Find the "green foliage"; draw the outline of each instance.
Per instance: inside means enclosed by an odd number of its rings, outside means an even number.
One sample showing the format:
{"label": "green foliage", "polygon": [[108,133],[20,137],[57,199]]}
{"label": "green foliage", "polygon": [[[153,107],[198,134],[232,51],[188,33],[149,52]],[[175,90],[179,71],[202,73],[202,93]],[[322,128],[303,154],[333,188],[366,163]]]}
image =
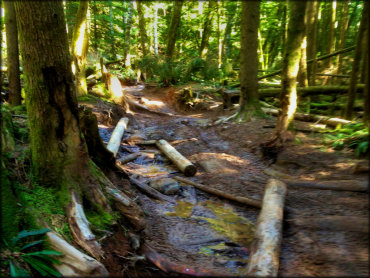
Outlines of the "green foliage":
{"label": "green foliage", "polygon": [[25,230],[20,232],[16,237],[12,238],[9,244],[5,241],[7,248],[2,254],[5,260],[7,260],[9,264],[11,277],[20,277],[31,276],[31,271],[43,276],[50,276],[61,277],[60,273],[52,267],[52,264],[57,264],[61,263],[53,256],[60,256],[64,254],[53,250],[44,249],[45,247],[44,239],[39,239],[44,237],[46,233],[51,230],[47,228],[43,228],[36,230]]}

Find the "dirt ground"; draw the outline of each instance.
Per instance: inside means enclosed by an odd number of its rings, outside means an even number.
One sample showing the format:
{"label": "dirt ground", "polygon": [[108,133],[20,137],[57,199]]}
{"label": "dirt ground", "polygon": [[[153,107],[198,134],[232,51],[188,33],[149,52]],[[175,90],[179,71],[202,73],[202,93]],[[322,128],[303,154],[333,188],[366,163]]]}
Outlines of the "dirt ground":
{"label": "dirt ground", "polygon": [[[221,101],[210,97],[190,108],[178,100],[179,88],[145,88],[141,85],[124,88],[130,98],[152,110],[164,113],[158,114],[137,110],[130,115],[129,127],[125,134],[125,139],[137,137],[144,140],[163,139],[173,143],[177,150],[192,162],[198,169],[197,175],[189,179],[236,196],[240,196],[262,200],[266,182],[270,177],[263,172],[267,167],[277,170],[295,180],[346,180],[367,182],[368,174],[353,174],[353,167],[358,161],[351,152],[333,150],[322,145],[319,135],[305,132],[308,128],[308,123],[296,122],[295,126],[300,130],[296,134],[296,140],[288,143],[275,162],[263,159],[258,145],[271,135],[276,118],[258,119],[240,124],[231,122],[215,125],[214,121],[220,116],[232,114],[232,110],[223,110]],[[134,252],[128,232],[123,232],[121,227],[127,227],[127,223],[122,222],[116,233],[102,241],[104,249],[108,255],[104,263],[112,275],[126,275],[130,277],[162,276],[176,273],[215,276],[239,276],[245,274],[254,227],[258,216],[257,209],[216,197],[184,184],[180,183],[180,189],[172,196],[177,202],[173,204],[160,202],[132,188],[137,196],[137,202],[144,209],[148,226],[141,236],[142,247]],[[291,209],[284,217],[279,276],[369,276],[369,250],[368,221],[365,228],[352,228],[352,219],[368,219],[369,202],[368,193],[289,187],[285,205]],[[147,155],[124,165],[129,170],[137,173],[143,182],[157,180],[164,176],[182,175],[154,146],[138,146],[128,140],[122,144],[119,156],[143,150]],[[98,116],[100,131],[103,141],[107,142],[115,124],[121,115],[117,116],[109,105],[99,102],[92,109]],[[316,219],[325,216],[344,216],[343,221],[348,221],[348,225],[342,223],[322,226],[296,225],[294,219]],[[126,180],[122,186],[129,186]]]}

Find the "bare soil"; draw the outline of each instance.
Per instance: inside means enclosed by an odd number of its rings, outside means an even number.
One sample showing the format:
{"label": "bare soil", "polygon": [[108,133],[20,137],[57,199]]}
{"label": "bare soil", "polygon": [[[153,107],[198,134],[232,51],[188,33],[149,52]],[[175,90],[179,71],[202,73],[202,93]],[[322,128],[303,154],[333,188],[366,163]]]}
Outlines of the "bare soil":
{"label": "bare soil", "polygon": [[[276,118],[256,119],[242,124],[230,122],[219,125],[213,124],[217,117],[233,112],[222,110],[222,103],[211,95],[191,107],[182,102],[179,97],[180,88],[146,88],[139,85],[125,88],[126,95],[152,110],[168,113],[160,115],[143,111],[133,111],[130,117],[129,128],[125,134],[125,138],[139,134],[145,139],[164,139],[173,143],[177,150],[197,166],[198,171],[192,180],[237,196],[262,199],[266,182],[270,178],[262,171],[267,167],[274,168],[296,180],[368,180],[368,174],[353,174],[353,168],[357,161],[352,151],[336,151],[322,144],[320,135],[308,132],[308,123],[296,122],[295,127],[301,131],[296,132],[294,141],[288,143],[274,162],[262,158],[259,145],[271,135]],[[258,215],[257,209],[216,197],[181,183],[179,192],[173,196],[178,201],[173,204],[160,202],[151,198],[131,187],[137,197],[137,201],[145,211],[148,227],[141,235],[142,247],[135,252],[131,246],[129,236],[122,231],[122,225],[128,227],[128,223],[119,223],[115,233],[103,240],[103,247],[108,255],[104,263],[112,275],[126,275],[130,277],[162,276],[176,273],[227,276],[245,275],[250,243],[253,238],[253,231]],[[292,209],[284,215],[283,236],[281,250],[279,276],[369,276],[369,233],[334,227],[311,228],[293,225],[291,219],[327,216],[357,216],[368,220],[369,202],[368,193],[298,188],[289,188],[285,205]],[[124,166],[139,175],[143,182],[164,176],[183,175],[152,146],[139,146],[122,142],[120,156],[137,151],[145,151],[149,155],[144,159],[140,157]],[[107,142],[116,122],[125,113],[107,103],[99,102],[91,106],[98,117],[100,131],[103,141]],[[144,245],[149,245],[156,253],[157,267],[150,261]],[[166,261],[167,274],[158,268],[160,260]],[[127,181],[113,181],[120,183],[128,189]]]}

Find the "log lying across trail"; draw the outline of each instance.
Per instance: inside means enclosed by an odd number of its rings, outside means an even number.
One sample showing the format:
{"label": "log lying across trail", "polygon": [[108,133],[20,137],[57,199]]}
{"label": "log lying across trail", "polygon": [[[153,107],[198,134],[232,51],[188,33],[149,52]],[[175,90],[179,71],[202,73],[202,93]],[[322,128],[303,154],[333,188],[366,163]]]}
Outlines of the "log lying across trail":
{"label": "log lying across trail", "polygon": [[71,196],[71,202],[67,209],[68,220],[71,233],[76,241],[79,245],[96,259],[100,259],[103,254],[101,247],[97,241],[96,242],[95,235],[90,231],[89,223],[85,215],[82,205],[75,192],[72,191]]}
{"label": "log lying across trail", "polygon": [[125,156],[117,160],[120,164],[125,164],[133,160],[134,160],[140,156],[143,155],[142,153],[138,152],[134,153],[133,153]]}
{"label": "log lying across trail", "polygon": [[181,182],[189,184],[197,188],[198,189],[211,194],[230,200],[235,201],[239,203],[247,205],[258,208],[261,208],[261,203],[260,201],[244,197],[236,196],[231,195],[219,190],[212,188],[206,186],[177,176],[173,177],[173,178]]}
{"label": "log lying across trail", "polygon": [[282,237],[282,224],[285,198],[287,191],[286,185],[280,181],[274,179],[270,179],[266,186],[260,213],[258,217],[253,241],[251,247],[251,251],[247,271],[247,276],[270,276],[277,277],[279,266],[279,256]]}
{"label": "log lying across trail", "polygon": [[197,170],[195,166],[187,159],[183,156],[173,147],[166,141],[162,139],[156,142],[157,147],[182,171],[185,175],[186,176],[193,176],[196,174]]}
{"label": "log lying across trail", "polygon": [[344,180],[329,180],[323,181],[325,180],[319,181],[301,181],[293,180],[293,178],[286,174],[280,172],[271,168],[267,168],[262,171],[266,174],[273,177],[278,178],[284,182],[289,187],[303,187],[313,189],[332,190],[339,191],[368,192],[368,181]]}
{"label": "log lying across trail", "polygon": [[48,232],[46,235],[51,248],[64,254],[65,255],[57,258],[62,263],[58,264],[52,264],[64,277],[77,276],[81,277],[92,276],[97,276],[104,277],[109,275],[109,274],[105,267],[100,262],[89,256],[81,252],[67,242],[54,232]]}
{"label": "log lying across trail", "polygon": [[[334,118],[326,116],[312,114],[302,113],[295,113],[294,116],[294,120],[298,120],[308,122],[312,122],[321,123],[325,124],[329,126],[335,127],[340,124],[343,125],[356,123],[357,122],[342,119],[338,118]],[[265,113],[270,115],[277,116],[279,112],[278,109],[265,108],[261,108]]]}
{"label": "log lying across trail", "polygon": [[309,229],[319,230],[346,231],[358,232],[367,234],[369,231],[369,219],[365,217],[351,216],[335,216],[331,215],[329,216],[307,217],[299,218],[295,218],[287,220],[290,224],[301,227],[305,227]]}
{"label": "log lying across trail", "polygon": [[115,128],[112,134],[108,143],[107,148],[109,150],[116,156],[119,149],[124,132],[127,127],[129,119],[127,118],[121,118]]}

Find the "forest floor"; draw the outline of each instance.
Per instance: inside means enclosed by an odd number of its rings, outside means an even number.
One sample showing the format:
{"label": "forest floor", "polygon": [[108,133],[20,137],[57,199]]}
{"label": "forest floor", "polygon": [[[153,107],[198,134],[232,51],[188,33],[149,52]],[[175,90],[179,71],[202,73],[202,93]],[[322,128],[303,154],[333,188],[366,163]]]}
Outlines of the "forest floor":
{"label": "forest floor", "polygon": [[[163,177],[184,176],[153,146],[135,145],[135,140],[167,140],[182,154],[197,166],[198,172],[191,180],[236,196],[241,196],[261,200],[269,176],[263,171],[267,168],[275,169],[294,180],[340,180],[367,181],[368,173],[353,174],[353,167],[359,161],[351,151],[336,151],[322,144],[322,135],[308,131],[308,123],[296,122],[295,127],[302,131],[296,132],[296,139],[288,144],[278,156],[275,163],[262,158],[258,146],[271,135],[276,118],[257,119],[242,124],[229,122],[215,126],[214,122],[219,116],[232,114],[231,110],[223,110],[221,101],[210,96],[200,104],[192,108],[179,101],[179,92],[182,87],[158,88],[146,88],[142,85],[125,87],[127,96],[154,111],[164,112],[168,114],[157,114],[144,111],[133,111],[118,158],[127,154],[140,151],[148,154],[122,166],[127,170],[133,172],[143,181],[149,181],[154,186],[164,182]],[[144,210],[147,222],[147,229],[142,238],[144,246],[134,254],[126,235],[122,230],[103,240],[102,245],[108,255],[104,263],[111,274],[132,277],[167,275],[162,270],[184,273],[224,276],[238,276],[245,275],[251,241],[259,210],[208,194],[183,183],[178,188],[174,179],[166,180],[174,188],[172,196],[177,202],[162,202],[153,199],[133,188],[137,195],[137,202]],[[285,205],[291,209],[284,216],[279,276],[369,276],[369,249],[368,224],[364,227],[354,227],[353,219],[368,219],[369,201],[367,193],[289,187]],[[106,144],[115,125],[119,118],[110,104],[99,100],[94,103],[88,101],[79,103],[91,107],[98,118],[101,137]],[[310,221],[325,216],[344,216],[340,222],[326,223],[310,227]],[[152,263],[135,254],[142,252]],[[128,182],[121,181],[121,186],[129,187]],[[303,220],[307,225],[299,225],[297,219]]]}

